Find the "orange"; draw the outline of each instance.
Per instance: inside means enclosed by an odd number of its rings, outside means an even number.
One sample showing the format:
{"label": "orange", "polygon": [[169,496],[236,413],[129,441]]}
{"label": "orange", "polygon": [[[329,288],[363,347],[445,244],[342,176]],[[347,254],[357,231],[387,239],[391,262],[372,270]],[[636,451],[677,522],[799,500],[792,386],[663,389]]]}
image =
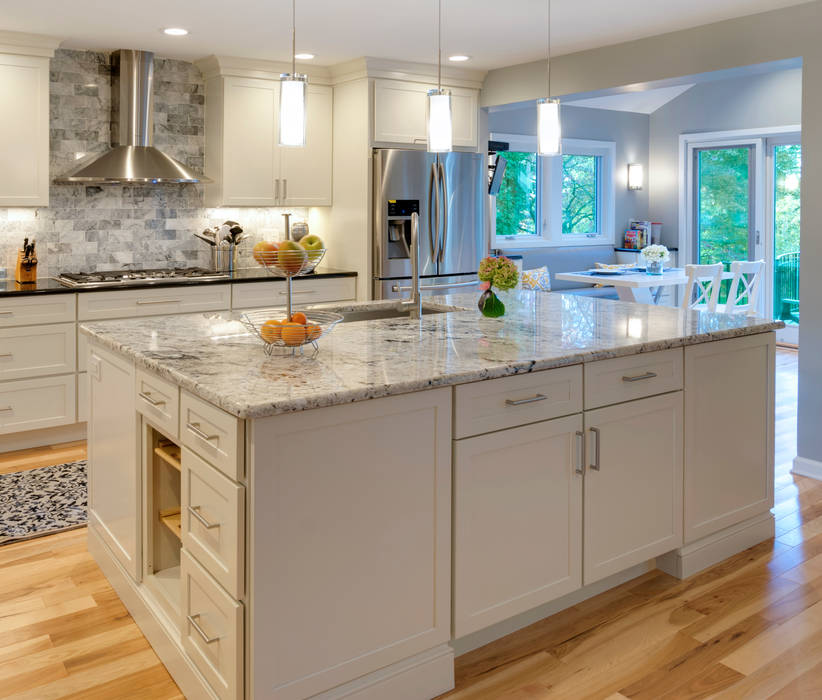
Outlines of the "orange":
{"label": "orange", "polygon": [[306,341],[312,341],[320,337],[322,330],[320,326],[313,324],[308,324],[305,329],[306,333]]}
{"label": "orange", "polygon": [[296,312],[292,314],[291,319],[292,322],[304,325],[308,322],[305,314],[301,312]]}
{"label": "orange", "polygon": [[275,264],[277,260],[276,252],[278,248],[276,243],[261,241],[254,245],[252,253],[253,257],[258,264],[263,265],[267,264],[268,265]]}
{"label": "orange", "polygon": [[286,345],[295,346],[301,345],[305,342],[306,336],[306,331],[304,326],[300,324],[292,322],[284,322],[281,327],[281,333],[282,339]]}
{"label": "orange", "polygon": [[260,334],[263,340],[267,343],[272,343],[281,338],[281,322],[278,320],[267,320],[262,325],[260,329]]}

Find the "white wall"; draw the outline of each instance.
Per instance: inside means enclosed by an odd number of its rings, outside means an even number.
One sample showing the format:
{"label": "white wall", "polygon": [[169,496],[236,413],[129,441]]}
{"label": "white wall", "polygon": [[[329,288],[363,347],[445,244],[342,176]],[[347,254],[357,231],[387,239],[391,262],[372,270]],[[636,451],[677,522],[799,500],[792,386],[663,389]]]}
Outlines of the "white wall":
{"label": "white wall", "polygon": [[698,84],[652,114],[650,120],[650,166],[648,173],[650,192],[650,214],[653,220],[664,222],[663,238],[670,247],[678,244],[679,151],[680,134],[754,128],[767,128],[799,124],[801,120],[802,100],[802,69],[788,70]]}

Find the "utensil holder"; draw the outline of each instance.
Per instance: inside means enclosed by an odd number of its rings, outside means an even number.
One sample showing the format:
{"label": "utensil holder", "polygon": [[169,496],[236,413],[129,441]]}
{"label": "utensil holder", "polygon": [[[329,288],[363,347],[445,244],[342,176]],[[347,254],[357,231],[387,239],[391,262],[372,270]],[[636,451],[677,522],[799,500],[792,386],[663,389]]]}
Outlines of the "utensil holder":
{"label": "utensil holder", "polygon": [[239,248],[237,245],[232,243],[227,246],[214,246],[214,267],[215,271],[233,273],[237,268],[237,263]]}
{"label": "utensil holder", "polygon": [[18,250],[15,277],[16,281],[21,284],[32,284],[36,283],[37,277],[37,259],[27,260],[24,256],[24,250]]}

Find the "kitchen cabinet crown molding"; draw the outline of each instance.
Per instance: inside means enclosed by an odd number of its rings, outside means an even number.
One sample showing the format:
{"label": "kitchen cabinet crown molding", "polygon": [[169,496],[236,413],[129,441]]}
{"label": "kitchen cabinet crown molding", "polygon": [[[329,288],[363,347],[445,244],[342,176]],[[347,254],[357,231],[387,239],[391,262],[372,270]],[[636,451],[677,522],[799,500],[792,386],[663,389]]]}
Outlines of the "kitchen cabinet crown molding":
{"label": "kitchen cabinet crown molding", "polygon": [[63,40],[52,36],[0,30],[0,53],[25,55],[52,58],[55,50],[59,47]]}
{"label": "kitchen cabinet crown molding", "polygon": [[[437,80],[437,68],[435,64],[418,63],[366,56],[332,66],[329,70],[334,85],[364,78],[380,78],[404,81],[428,83]],[[447,86],[481,89],[487,72],[483,70],[449,66],[443,70],[442,83]]]}
{"label": "kitchen cabinet crown molding", "polygon": [[[273,61],[226,56],[211,55],[194,62],[202,73],[205,80],[219,76],[226,76],[279,80],[281,73],[290,73],[292,68],[291,63],[283,61]],[[332,85],[331,75],[328,68],[323,66],[311,66],[301,63],[298,67],[299,72],[307,74],[310,84],[327,85]]]}

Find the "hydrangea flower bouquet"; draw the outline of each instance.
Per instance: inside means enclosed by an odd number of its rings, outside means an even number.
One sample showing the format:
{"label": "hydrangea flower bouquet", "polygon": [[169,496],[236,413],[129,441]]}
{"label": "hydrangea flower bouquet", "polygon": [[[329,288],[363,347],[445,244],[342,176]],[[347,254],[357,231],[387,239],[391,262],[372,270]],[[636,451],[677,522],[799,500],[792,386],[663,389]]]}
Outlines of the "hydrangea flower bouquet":
{"label": "hydrangea flower bouquet", "polygon": [[490,255],[482,260],[479,267],[478,277],[482,283],[483,293],[479,299],[478,306],[483,315],[492,318],[496,318],[505,314],[505,304],[499,299],[493,290],[494,286],[501,291],[513,290],[517,285],[519,280],[519,273],[516,264],[505,256],[495,257]]}

